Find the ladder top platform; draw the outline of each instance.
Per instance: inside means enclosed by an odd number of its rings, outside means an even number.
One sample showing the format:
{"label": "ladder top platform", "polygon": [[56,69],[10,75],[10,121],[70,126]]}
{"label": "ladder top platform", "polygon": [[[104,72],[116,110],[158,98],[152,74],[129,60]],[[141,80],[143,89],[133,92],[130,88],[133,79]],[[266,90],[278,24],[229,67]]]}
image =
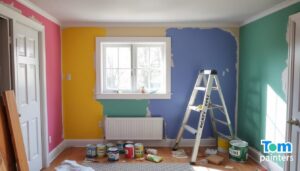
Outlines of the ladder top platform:
{"label": "ladder top platform", "polygon": [[202,74],[213,75],[217,75],[217,70],[201,70],[200,73]]}

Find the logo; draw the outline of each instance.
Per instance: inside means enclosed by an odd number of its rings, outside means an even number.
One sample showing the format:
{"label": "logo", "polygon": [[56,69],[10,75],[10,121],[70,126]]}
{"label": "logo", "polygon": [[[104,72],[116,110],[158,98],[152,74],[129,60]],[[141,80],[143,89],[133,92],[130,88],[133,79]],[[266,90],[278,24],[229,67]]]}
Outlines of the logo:
{"label": "logo", "polygon": [[291,142],[275,143],[269,140],[261,140],[261,144],[263,147],[263,153],[267,154],[269,154],[265,156],[263,155],[260,156],[260,162],[265,161],[293,161],[293,156],[291,155],[293,151],[293,145]]}
{"label": "logo", "polygon": [[261,140],[261,144],[263,147],[263,152],[266,153],[292,153],[293,146],[292,143],[288,142],[282,143],[272,143],[272,141],[266,140]]}

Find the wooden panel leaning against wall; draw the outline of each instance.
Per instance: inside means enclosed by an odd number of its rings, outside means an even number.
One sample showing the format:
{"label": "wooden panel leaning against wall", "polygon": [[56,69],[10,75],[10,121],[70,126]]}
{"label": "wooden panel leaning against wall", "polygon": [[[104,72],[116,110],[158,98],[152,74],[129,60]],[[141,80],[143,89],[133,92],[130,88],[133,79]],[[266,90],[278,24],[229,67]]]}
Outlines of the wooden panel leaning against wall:
{"label": "wooden panel leaning against wall", "polygon": [[[15,165],[15,159],[13,154],[14,154],[12,146],[11,138],[10,138],[11,136],[9,132],[8,122],[4,110],[3,102],[1,96],[0,97],[0,151],[2,159],[2,162],[1,162],[8,171],[14,171],[16,170]],[[3,169],[3,166],[2,167]]]}

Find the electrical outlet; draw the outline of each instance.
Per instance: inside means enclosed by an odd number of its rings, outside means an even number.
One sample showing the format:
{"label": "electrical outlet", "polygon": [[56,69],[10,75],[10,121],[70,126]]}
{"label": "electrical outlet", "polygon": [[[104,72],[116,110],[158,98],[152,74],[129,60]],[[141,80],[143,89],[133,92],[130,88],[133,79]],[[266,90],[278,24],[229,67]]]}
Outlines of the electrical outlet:
{"label": "electrical outlet", "polygon": [[52,137],[50,135],[48,140],[49,142],[49,143],[50,145],[52,141]]}
{"label": "electrical outlet", "polygon": [[72,78],[71,74],[69,73],[67,73],[66,78],[66,80],[70,81]]}
{"label": "electrical outlet", "polygon": [[99,121],[98,126],[99,128],[103,128],[103,122],[101,121]]}

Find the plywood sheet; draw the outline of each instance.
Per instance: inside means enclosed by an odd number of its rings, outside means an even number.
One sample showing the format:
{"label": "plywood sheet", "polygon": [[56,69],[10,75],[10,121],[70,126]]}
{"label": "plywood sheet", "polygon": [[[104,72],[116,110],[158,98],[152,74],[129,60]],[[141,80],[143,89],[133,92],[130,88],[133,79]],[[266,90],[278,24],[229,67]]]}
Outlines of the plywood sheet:
{"label": "plywood sheet", "polygon": [[[16,170],[15,165],[15,161],[11,138],[9,131],[8,122],[4,109],[2,98],[1,98],[0,99],[0,151],[3,161],[3,162],[8,170],[11,171],[12,171]],[[1,97],[1,95],[0,96]]]}
{"label": "plywood sheet", "polygon": [[12,142],[15,154],[17,165],[17,169],[20,171],[28,171],[29,169],[28,163],[27,161],[24,143],[23,141],[21,129],[19,120],[19,116],[17,111],[17,107],[14,92],[12,91],[5,91],[3,94],[3,99],[7,115],[10,131],[12,138]]}

